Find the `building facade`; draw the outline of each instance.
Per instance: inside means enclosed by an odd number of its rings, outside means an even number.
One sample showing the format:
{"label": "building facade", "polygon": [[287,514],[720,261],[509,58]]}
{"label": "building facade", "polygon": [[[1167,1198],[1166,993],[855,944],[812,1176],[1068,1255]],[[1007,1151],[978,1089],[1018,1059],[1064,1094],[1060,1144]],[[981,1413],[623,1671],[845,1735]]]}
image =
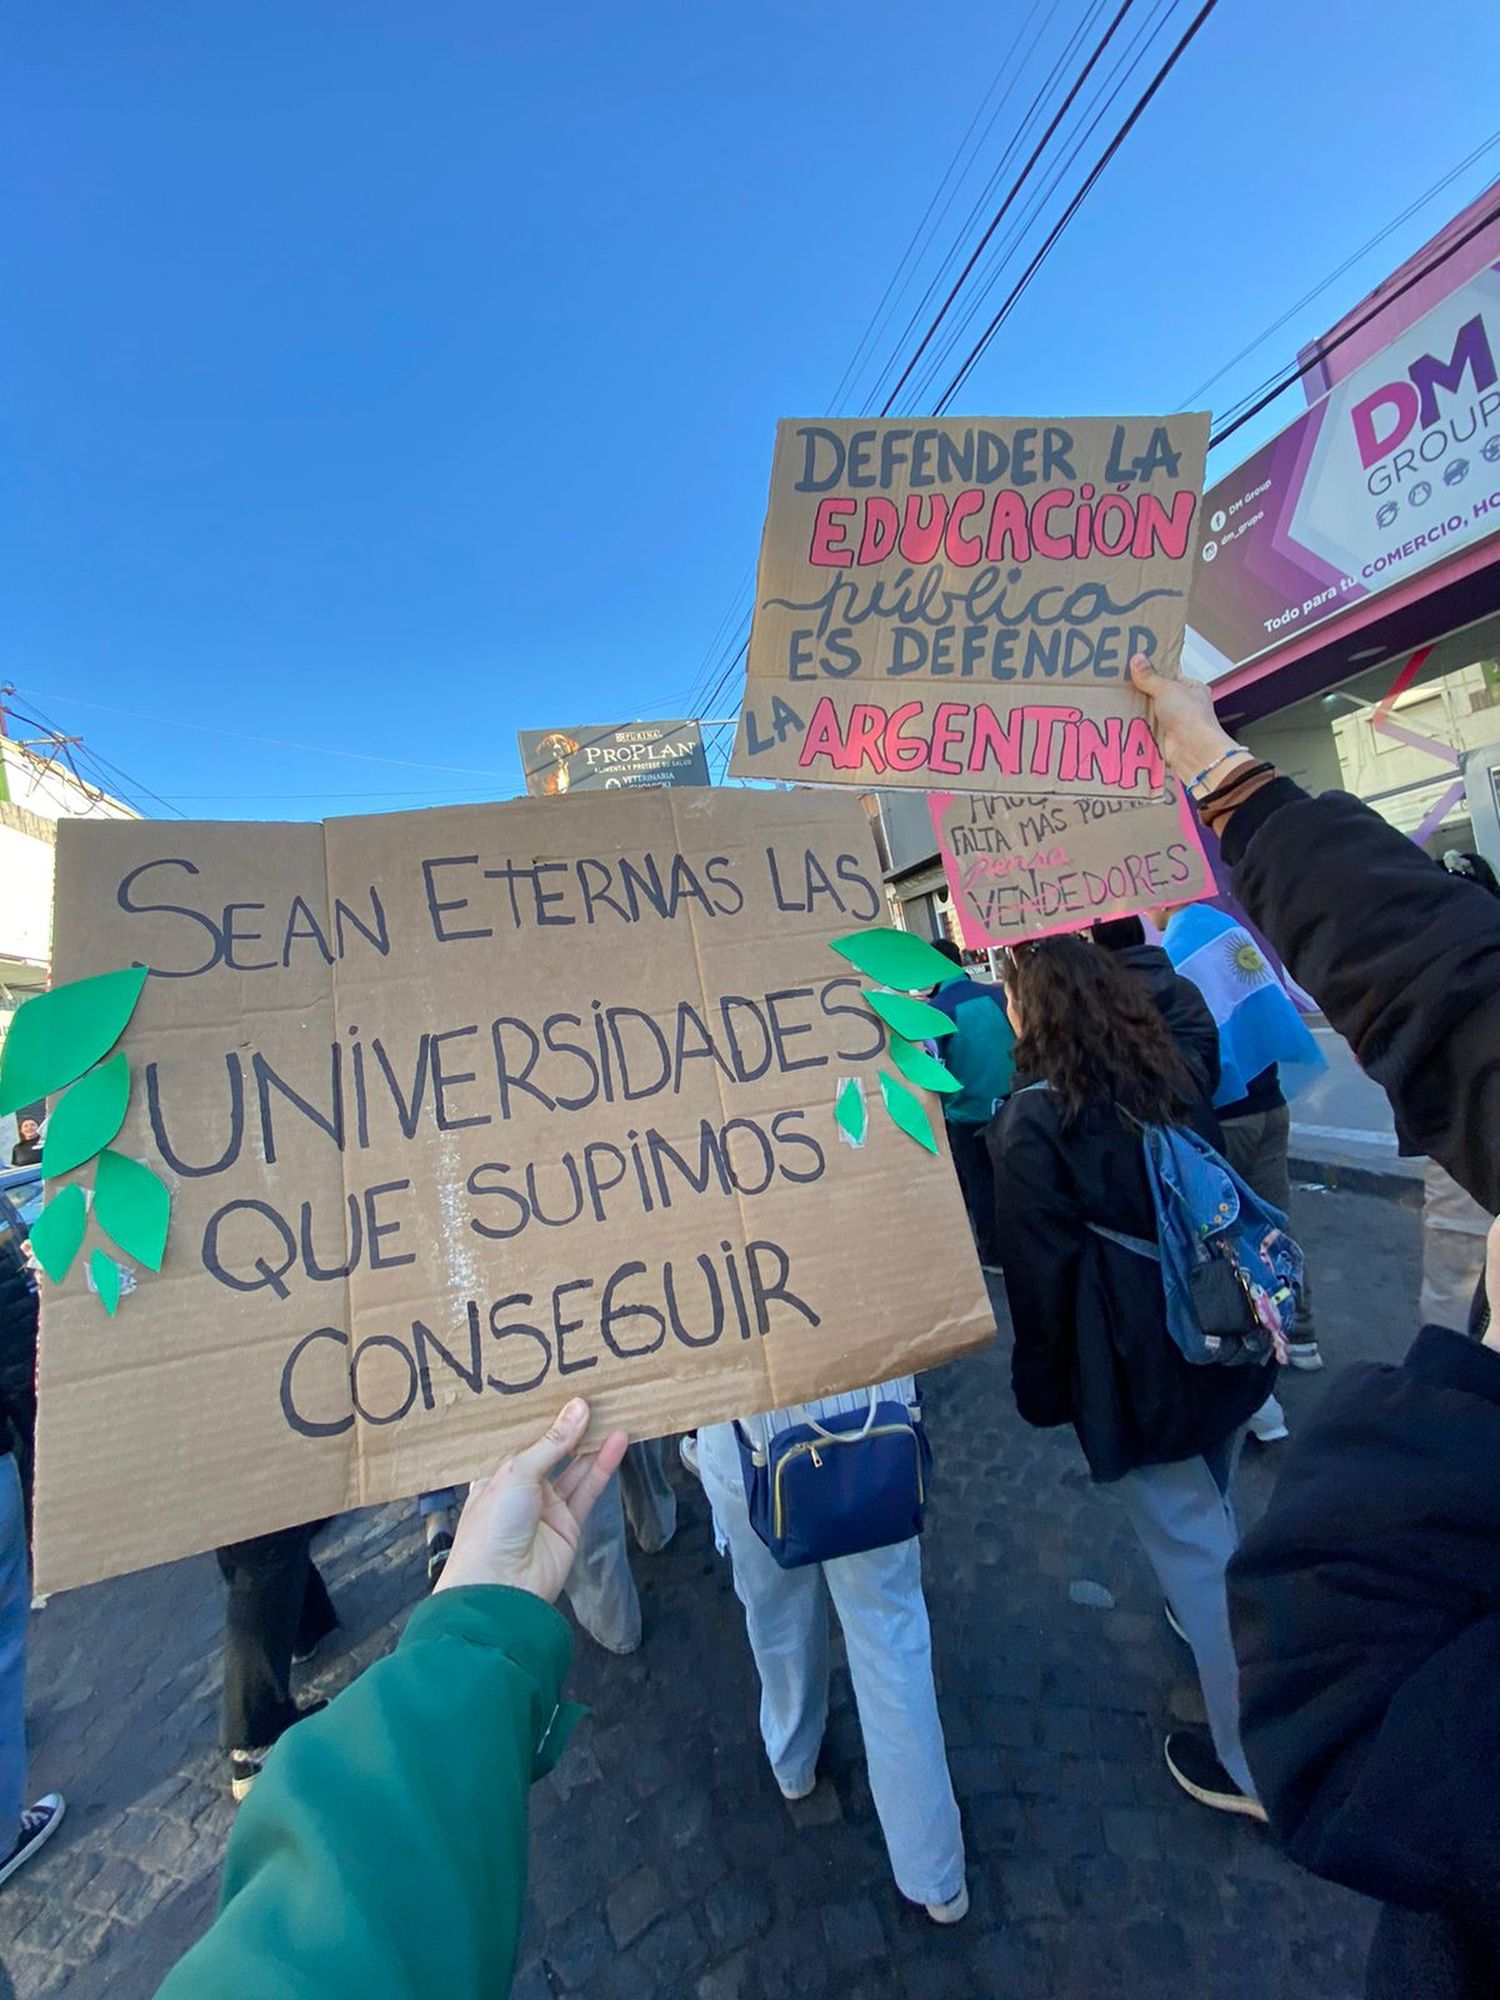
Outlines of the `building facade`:
{"label": "building facade", "polygon": [[[57,823],[64,818],[136,818],[131,808],[80,778],[65,761],[62,746],[47,742],[22,742],[0,736],[0,1044],[16,1007],[47,986],[50,968],[53,883]],[[0,1118],[0,1163],[8,1162],[14,1137],[13,1117]]]}
{"label": "building facade", "polygon": [[[1213,686],[1220,717],[1240,741],[1310,788],[1350,790],[1433,853],[1478,850],[1500,871],[1500,220],[1492,187],[1302,354],[1307,409],[1205,493],[1183,669]],[[948,904],[924,799],[906,794],[879,794],[888,887],[906,925],[926,937],[947,934]]]}

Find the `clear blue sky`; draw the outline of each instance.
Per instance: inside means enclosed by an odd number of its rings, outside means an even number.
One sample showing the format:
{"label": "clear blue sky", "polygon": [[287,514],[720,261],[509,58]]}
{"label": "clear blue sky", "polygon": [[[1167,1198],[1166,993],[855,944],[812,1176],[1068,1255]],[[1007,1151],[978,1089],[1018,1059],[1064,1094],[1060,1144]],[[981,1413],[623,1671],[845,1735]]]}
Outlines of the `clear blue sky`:
{"label": "clear blue sky", "polygon": [[[1085,0],[910,6],[909,0],[586,0],[548,10],[477,0],[51,1],[7,16],[0,143],[6,180],[3,480],[4,678],[132,776],[194,817],[311,817],[515,791],[515,728],[680,713],[757,548],[775,418],[822,411],[981,97],[1023,29],[1043,37],[938,244],[944,247]],[[967,387],[960,408],[999,415],[1171,408],[1497,125],[1495,34],[1470,0],[1223,1]],[[1221,407],[1286,359],[1500,170],[1495,152],[1214,389]],[[1243,446],[1295,412],[1290,396]]]}

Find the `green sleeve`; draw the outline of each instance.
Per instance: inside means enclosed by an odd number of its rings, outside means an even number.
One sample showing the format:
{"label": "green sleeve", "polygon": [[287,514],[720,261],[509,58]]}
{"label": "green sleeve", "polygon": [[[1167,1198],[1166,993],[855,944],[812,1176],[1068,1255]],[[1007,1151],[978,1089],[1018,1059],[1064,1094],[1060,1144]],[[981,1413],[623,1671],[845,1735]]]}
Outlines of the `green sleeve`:
{"label": "green sleeve", "polygon": [[556,1759],[577,1712],[559,1709],[558,1698],[571,1651],[570,1630],[553,1609],[527,1593],[495,1587],[465,1587],[437,1593],[414,1611],[397,1650],[364,1673],[322,1713],[294,1727],[275,1749],[241,1810],[228,1845],[218,1919],[166,1980],[157,2000],[329,2000],[488,2000],[509,1990],[524,1895],[528,1787]]}

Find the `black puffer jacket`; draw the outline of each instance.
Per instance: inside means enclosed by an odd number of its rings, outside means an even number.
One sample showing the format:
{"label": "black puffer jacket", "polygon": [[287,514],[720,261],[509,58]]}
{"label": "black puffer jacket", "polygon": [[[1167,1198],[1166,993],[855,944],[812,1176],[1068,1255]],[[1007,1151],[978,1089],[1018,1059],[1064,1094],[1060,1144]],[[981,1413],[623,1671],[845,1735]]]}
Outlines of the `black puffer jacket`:
{"label": "black puffer jacket", "polygon": [[1233,891],[1390,1100],[1406,1148],[1431,1155],[1492,1215],[1500,1210],[1500,901],[1440,867],[1360,801],[1339,792],[1311,798],[1290,780],[1279,777],[1232,815],[1221,848],[1233,871]]}
{"label": "black puffer jacket", "polygon": [[1447,1329],[1424,1328],[1402,1367],[1356,1366],[1345,1371],[1289,1449],[1271,1508],[1233,1561],[1231,1591],[1246,1751],[1275,1831],[1292,1855],[1313,1871],[1423,1916],[1385,1922],[1372,1964],[1371,1993],[1495,1999],[1500,1993],[1500,1443],[1500,1354]]}
{"label": "black puffer jacket", "polygon": [[[1157,1226],[1140,1136],[1110,1103],[1091,1106],[1065,1128],[1056,1096],[1038,1088],[1014,1094],[989,1130],[996,1182],[996,1229],[1014,1331],[1012,1382],[1021,1417],[1037,1428],[1072,1423],[1096,1481],[1111,1481],[1140,1465],[1186,1459],[1218,1443],[1249,1418],[1272,1390],[1276,1367],[1195,1367],[1182,1358],[1167,1332],[1160,1274],[1138,1255],[1094,1234],[1089,1222],[1153,1240]],[[1216,1146],[1221,1135],[1205,1101],[1190,1121]]]}
{"label": "black puffer jacket", "polygon": [[1218,1029],[1204,995],[1194,983],[1177,972],[1166,950],[1159,946],[1144,944],[1115,950],[1116,961],[1142,979],[1183,1055],[1188,1061],[1204,1097],[1211,1102],[1220,1080],[1221,1053]]}
{"label": "black puffer jacket", "polygon": [[[1246,1754],[1276,1833],[1305,1866],[1387,1901],[1369,1967],[1369,1994],[1388,2000],[1493,2000],[1500,1991],[1500,1408],[1500,1354],[1446,1330],[1424,1328],[1403,1367],[1349,1369],[1290,1447],[1272,1504],[1229,1569]],[[1444,872],[1364,805],[1340,793],[1315,799],[1279,778],[1231,818],[1222,844],[1237,895],[1390,1098],[1404,1139],[1434,1157],[1491,1212],[1500,1202],[1500,903]]]}

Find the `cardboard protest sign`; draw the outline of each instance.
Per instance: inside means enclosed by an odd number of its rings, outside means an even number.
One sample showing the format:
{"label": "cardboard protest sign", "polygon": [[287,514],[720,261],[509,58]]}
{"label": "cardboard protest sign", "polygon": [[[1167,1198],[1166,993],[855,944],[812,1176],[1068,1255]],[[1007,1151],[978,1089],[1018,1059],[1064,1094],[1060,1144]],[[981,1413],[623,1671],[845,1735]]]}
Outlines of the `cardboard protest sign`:
{"label": "cardboard protest sign", "polygon": [[1099,798],[937,793],[929,798],[934,829],[964,943],[972,949],[1012,945],[1025,940],[1082,929],[1093,922],[1214,895],[1216,886],[1194,815],[1181,788],[1170,778],[1167,799]]}
{"label": "cardboard protest sign", "polygon": [[123,1125],[102,1156],[141,1162],[171,1189],[172,1215],[159,1275],[126,1262],[112,1319],[96,1265],[103,1180],[94,1181],[87,1242],[68,1244],[63,1283],[43,1286],[37,1532],[41,1577],[54,1589],[484,1473],[576,1392],[591,1397],[600,1423],[651,1436],[922,1368],[982,1343],[994,1327],[949,1160],[916,1148],[882,1116],[851,1146],[834,1120],[840,1093],[878,1104],[886,1031],[829,938],[884,917],[876,854],[858,803],[831,794],[616,792],[292,826],[66,821],[59,830],[54,978],[65,983],[138,962],[151,969],[119,1041],[134,1083]]}
{"label": "cardboard protest sign", "polygon": [[781,422],[778,431],[749,648],[746,695],[729,772],[738,777],[925,789],[1144,795],[1163,791],[1163,764],[1127,670],[1134,651],[1175,669],[1181,647],[1208,430],[1206,413],[1155,418],[1101,419]]}

